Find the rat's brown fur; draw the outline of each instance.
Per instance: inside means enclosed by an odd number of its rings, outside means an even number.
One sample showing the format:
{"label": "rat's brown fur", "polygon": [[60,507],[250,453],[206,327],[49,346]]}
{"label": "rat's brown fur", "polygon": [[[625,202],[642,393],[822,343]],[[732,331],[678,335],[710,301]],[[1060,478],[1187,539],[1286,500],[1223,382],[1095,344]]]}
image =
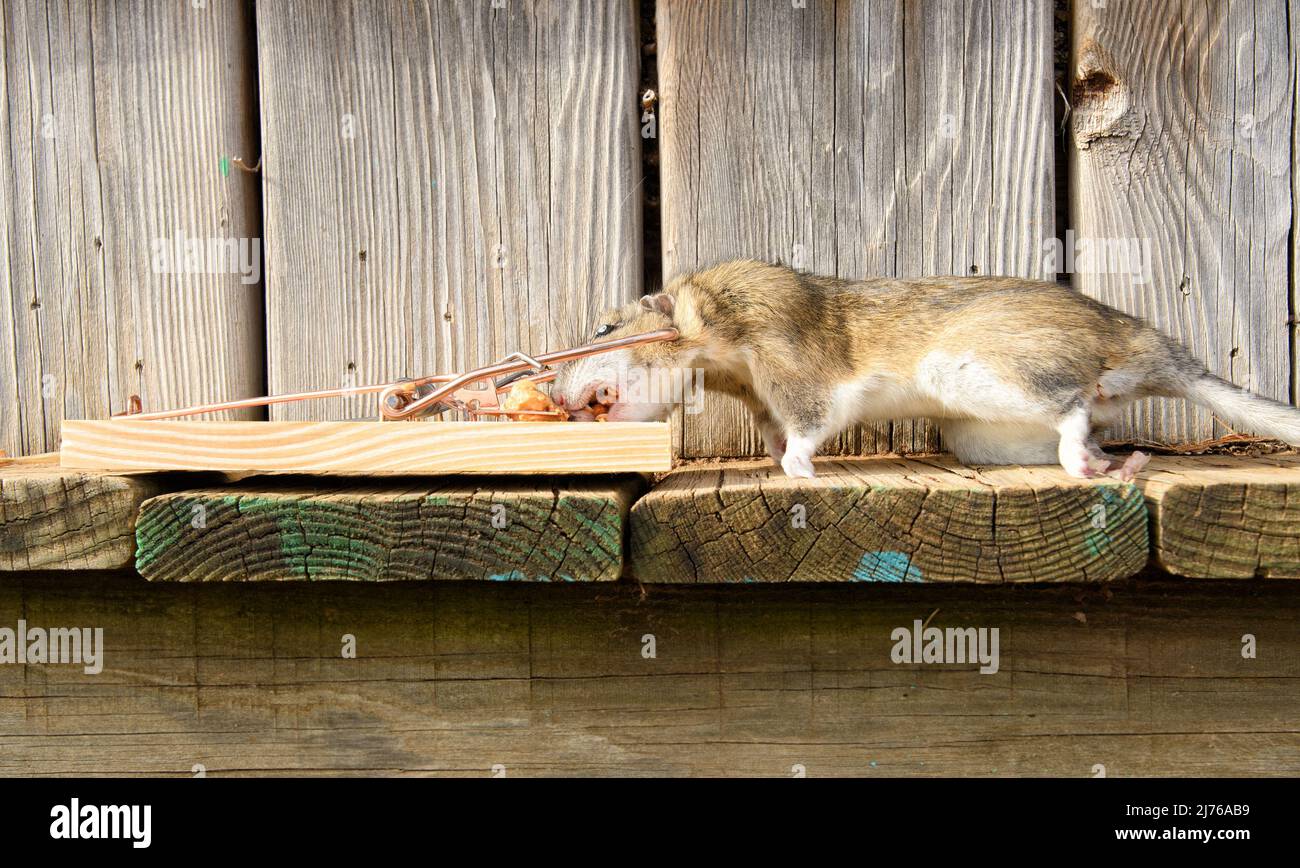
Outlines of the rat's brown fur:
{"label": "rat's brown fur", "polygon": [[[1210,375],[1190,353],[1139,320],[1057,284],[1005,277],[945,277],[849,281],[797,272],[786,267],[746,260],[729,262],[675,279],[662,292],[607,314],[608,339],[673,325],[681,339],[595,357],[565,369],[555,391],[579,400],[592,383],[613,382],[626,366],[702,368],[705,388],[739,397],[750,408],[774,458],[795,475],[811,475],[811,448],[852,422],[923,416],[938,419],[960,459],[990,463],[1041,463],[1058,458],[1076,476],[1115,471],[1127,478],[1142,464],[1136,460],[1117,468],[1092,440],[1092,431],[1114,421],[1129,401],[1150,396],[1184,396],[1211,406],[1231,421],[1292,443],[1300,442],[1300,410],[1244,392]],[[798,445],[800,456],[785,456],[785,442]]]}

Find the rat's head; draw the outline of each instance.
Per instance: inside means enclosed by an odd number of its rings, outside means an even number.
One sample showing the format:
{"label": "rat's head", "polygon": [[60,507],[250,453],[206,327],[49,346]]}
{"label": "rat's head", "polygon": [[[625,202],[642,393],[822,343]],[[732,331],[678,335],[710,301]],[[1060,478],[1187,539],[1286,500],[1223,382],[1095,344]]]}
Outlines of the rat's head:
{"label": "rat's head", "polygon": [[[551,390],[554,401],[579,416],[594,403],[608,407],[609,419],[613,421],[663,421],[671,412],[674,404],[652,402],[649,398],[657,397],[640,386],[658,369],[674,367],[677,355],[671,342],[655,342],[594,355],[567,363],[562,366]],[[676,299],[672,293],[664,292],[643,297],[637,301],[603,313],[597,321],[598,326],[585,342],[600,343],[651,331],[674,327]]]}

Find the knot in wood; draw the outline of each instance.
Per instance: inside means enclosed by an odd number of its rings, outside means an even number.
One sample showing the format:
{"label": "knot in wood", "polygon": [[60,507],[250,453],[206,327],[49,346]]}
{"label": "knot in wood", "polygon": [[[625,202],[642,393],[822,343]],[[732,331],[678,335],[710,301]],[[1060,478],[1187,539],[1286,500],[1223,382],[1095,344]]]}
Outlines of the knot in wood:
{"label": "knot in wood", "polygon": [[1137,128],[1131,117],[1131,94],[1129,88],[1115,70],[1102,48],[1090,39],[1081,48],[1075,76],[1071,86],[1071,111],[1072,129],[1077,147],[1084,151],[1100,139],[1113,138],[1131,140],[1136,138]]}

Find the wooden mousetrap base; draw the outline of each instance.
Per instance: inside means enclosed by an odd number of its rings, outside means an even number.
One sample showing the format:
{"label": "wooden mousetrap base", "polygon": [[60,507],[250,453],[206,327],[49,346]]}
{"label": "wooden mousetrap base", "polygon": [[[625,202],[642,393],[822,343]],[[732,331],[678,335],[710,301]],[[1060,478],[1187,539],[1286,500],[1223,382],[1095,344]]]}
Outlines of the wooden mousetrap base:
{"label": "wooden mousetrap base", "polygon": [[262,422],[112,419],[63,421],[60,460],[62,467],[97,470],[175,470],[325,474],[492,474],[658,472],[671,469],[671,437],[667,423],[437,422]]}

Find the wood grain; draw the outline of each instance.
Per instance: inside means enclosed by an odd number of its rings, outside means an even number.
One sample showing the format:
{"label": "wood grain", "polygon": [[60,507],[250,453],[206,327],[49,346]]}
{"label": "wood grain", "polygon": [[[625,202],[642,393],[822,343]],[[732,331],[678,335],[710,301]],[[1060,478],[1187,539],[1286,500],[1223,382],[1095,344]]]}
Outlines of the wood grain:
{"label": "wood grain", "polygon": [[[802,9],[791,3],[659,1],[657,8],[661,105],[663,260],[665,277],[739,256],[778,260],[812,271],[852,278],[881,275],[984,274],[1044,275],[1039,251],[1053,232],[1051,2],[886,2],[810,0]],[[702,415],[683,415],[683,455],[694,456],[762,454],[761,442],[740,404],[713,396]],[[933,425],[903,421],[847,433],[828,447],[831,452],[933,451],[939,443]]]}
{"label": "wood grain", "polygon": [[[1296,154],[1300,154],[1300,125],[1294,124],[1294,119],[1300,116],[1300,70],[1300,52],[1292,50],[1290,54],[1291,60],[1292,138],[1291,143],[1290,204],[1293,227],[1290,236],[1290,283],[1288,296],[1290,303],[1288,323],[1290,340],[1288,345],[1291,362],[1291,377],[1289,395],[1292,403],[1300,405],[1300,287],[1294,276],[1300,273],[1300,238],[1294,230],[1295,215],[1300,208],[1300,173],[1295,169]],[[1288,0],[1287,19],[1290,34],[1300,25],[1300,0]]]}
{"label": "wood grain", "polygon": [[[1141,315],[1188,347],[1215,373],[1265,396],[1290,400],[1292,364],[1289,327],[1289,234],[1292,224],[1293,84],[1286,5],[1282,2],[1224,3],[1165,0],[1152,3],[1073,4],[1072,212],[1078,237],[1109,240],[1134,239],[1148,247],[1150,282],[1135,282],[1130,275],[1084,270],[1074,275],[1075,287],[1131,313]],[[1225,433],[1206,411],[1178,403],[1146,403],[1115,434],[1167,441],[1198,440]]]}
{"label": "wood grain", "polygon": [[64,430],[61,464],[69,468],[120,470],[130,469],[321,473],[578,473],[659,472],[671,468],[671,441],[667,423],[423,422],[224,422],[119,420],[69,421]]}
{"label": "wood grain", "polygon": [[122,409],[133,392],[152,408],[257,394],[263,390],[262,290],[239,273],[168,273],[155,245],[183,239],[255,239],[261,235],[256,183],[242,172],[220,173],[222,156],[257,157],[251,25],[244,2],[211,0],[204,6],[131,0],[93,4],[5,0],[0,5],[0,70],[6,107],[0,114],[0,284],[0,448],[23,455],[56,448],[62,418],[100,417]]}
{"label": "wood grain", "polygon": [[1147,510],[1134,485],[1073,479],[1056,467],[964,467],[947,458],[910,460],[875,458],[821,461],[816,480],[791,480],[770,464],[746,463],[703,469],[682,468],[667,477],[633,506],[628,557],[632,576],[643,582],[1006,582],[1102,582],[1131,577],[1147,564]]}
{"label": "wood grain", "polygon": [[155,475],[124,476],[72,471],[47,464],[19,463],[0,465],[0,571],[121,569],[133,563],[135,551],[135,523],[140,504],[163,489]]}
{"label": "wood grain", "polygon": [[[264,0],[258,3],[258,52],[266,162],[263,174],[267,245],[269,378],[276,392],[332,387],[474,368],[517,350],[536,352],[573,345],[590,336],[596,310],[634,298],[641,292],[640,145],[636,96],[638,49],[633,0],[552,3],[512,0],[507,4],[389,0]],[[373,401],[351,398],[273,408],[272,419],[334,419],[373,413]]]}
{"label": "wood grain", "polygon": [[1272,456],[1250,459],[1205,456],[1194,458],[1167,458],[1159,460],[1139,481],[1152,517],[1152,556],[1154,563],[1173,574],[1202,578],[1300,578],[1300,457]]}
{"label": "wood grain", "polygon": [[269,485],[265,480],[235,486],[178,492],[151,498],[143,504],[137,526],[137,570],[150,581],[390,581],[394,580],[613,581],[621,576],[626,517],[631,503],[645,485],[641,476],[588,481],[567,479],[406,481],[400,484],[321,485],[319,479]]}
{"label": "wood grain", "polygon": [[[498,764],[508,776],[790,776],[799,763],[809,776],[1092,776],[1102,763],[1108,776],[1295,776],[1300,770],[1294,699],[1300,691],[1300,586],[1289,583],[1175,584],[1147,579],[1080,593],[1078,588],[851,585],[834,587],[650,588],[648,597],[620,585],[533,585],[477,582],[393,583],[150,584],[131,576],[19,574],[0,580],[0,613],[23,613],[32,626],[103,626],[104,672],[88,677],[79,666],[0,665],[0,775],[191,775],[196,762],[212,777],[272,774],[490,777]],[[929,618],[932,626],[999,628],[1000,664],[997,674],[979,675],[973,665],[894,665],[890,631]],[[1259,643],[1256,660],[1241,657],[1243,632]],[[356,640],[356,659],[340,656],[345,633]],[[655,638],[655,657],[642,656],[648,634]]]}

